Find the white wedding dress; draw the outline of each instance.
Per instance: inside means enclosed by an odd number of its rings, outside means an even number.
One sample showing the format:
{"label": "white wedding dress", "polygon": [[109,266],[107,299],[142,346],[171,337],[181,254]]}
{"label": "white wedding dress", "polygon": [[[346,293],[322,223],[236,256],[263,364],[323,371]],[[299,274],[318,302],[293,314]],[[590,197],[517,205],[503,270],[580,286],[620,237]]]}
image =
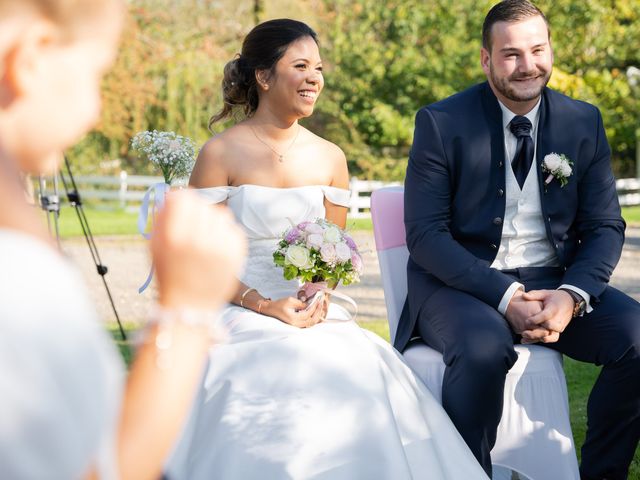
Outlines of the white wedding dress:
{"label": "white wedding dress", "polygon": [[[329,480],[388,479],[450,479],[471,480],[487,478],[440,406],[395,350],[378,336],[359,327],[342,307],[332,303],[325,322],[308,329],[295,328],[273,318],[236,306],[229,306],[221,315],[229,331],[228,343],[212,347],[208,367],[190,419],[166,468],[166,477],[171,480],[236,480],[325,479]],[[275,188],[253,185],[219,187],[198,190],[213,203],[225,201],[245,229],[249,239],[249,254],[242,282],[258,289],[262,295],[274,298],[294,295],[298,284],[283,279],[282,270],[274,265],[272,255],[280,236],[292,224],[325,216],[324,198],[335,204],[346,205],[350,192],[332,187],[314,186]]]}

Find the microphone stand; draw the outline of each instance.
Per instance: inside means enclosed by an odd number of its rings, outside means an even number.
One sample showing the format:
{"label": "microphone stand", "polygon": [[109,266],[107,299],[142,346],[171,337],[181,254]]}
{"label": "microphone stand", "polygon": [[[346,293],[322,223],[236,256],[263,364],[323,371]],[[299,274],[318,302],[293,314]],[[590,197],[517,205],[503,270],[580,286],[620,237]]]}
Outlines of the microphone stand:
{"label": "microphone stand", "polygon": [[[74,179],[68,159],[65,154],[64,161],[66,170],[68,177],[68,181],[65,177],[64,168],[59,171],[60,178],[64,187],[65,193],[70,204],[75,210],[97,271],[101,278],[110,302],[113,311],[123,340],[126,341],[127,337],[121,322],[105,277],[108,271],[107,266],[103,265],[83,208],[83,204]],[[53,213],[56,239],[60,247],[60,243],[58,223],[59,209],[58,185],[57,174],[53,179],[54,189],[54,195],[47,196],[43,194],[44,186],[44,180],[40,176],[40,202],[42,207],[47,213],[47,220],[51,232],[51,223],[49,219],[49,214]]]}

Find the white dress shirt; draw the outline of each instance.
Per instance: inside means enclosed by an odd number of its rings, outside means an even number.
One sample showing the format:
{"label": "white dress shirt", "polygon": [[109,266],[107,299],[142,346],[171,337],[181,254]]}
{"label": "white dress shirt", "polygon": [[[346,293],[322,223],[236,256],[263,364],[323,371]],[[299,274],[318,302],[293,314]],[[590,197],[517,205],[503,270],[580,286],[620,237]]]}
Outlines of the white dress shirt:
{"label": "white dress shirt", "polygon": [[[500,102],[503,122],[506,164],[505,173],[505,210],[501,240],[497,255],[491,267],[499,269],[510,269],[522,267],[543,267],[560,265],[554,249],[547,237],[542,211],[537,169],[535,165],[540,101],[525,116],[532,124],[531,134],[534,145],[534,160],[522,188],[518,185],[511,163],[516,153],[517,139],[510,129],[509,124],[516,115]],[[498,307],[499,312],[504,315],[512,297],[518,289],[525,289],[521,283],[513,282],[504,294]],[[559,287],[574,291],[583,297],[587,303],[587,311],[591,311],[589,294],[574,286],[564,284]]]}

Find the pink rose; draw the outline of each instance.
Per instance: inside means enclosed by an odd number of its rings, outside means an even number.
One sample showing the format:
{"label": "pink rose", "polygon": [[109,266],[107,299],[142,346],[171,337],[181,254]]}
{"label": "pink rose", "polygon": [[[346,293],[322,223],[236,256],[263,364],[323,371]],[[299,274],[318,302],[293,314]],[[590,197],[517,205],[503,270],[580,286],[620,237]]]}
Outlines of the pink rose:
{"label": "pink rose", "polygon": [[304,227],[305,231],[309,234],[318,234],[322,235],[324,231],[322,227],[319,225],[315,223],[310,223]]}
{"label": "pink rose", "polygon": [[323,261],[329,264],[334,264],[336,260],[336,250],[333,244],[328,243],[323,245],[320,250],[320,254]]}
{"label": "pink rose", "polygon": [[351,250],[348,245],[344,242],[340,242],[335,245],[336,256],[340,263],[344,263],[351,259]]}
{"label": "pink rose", "polygon": [[314,234],[316,233],[308,235],[306,242],[307,247],[312,248],[316,248],[314,249],[320,250],[324,242],[323,240],[323,236],[320,234]]}

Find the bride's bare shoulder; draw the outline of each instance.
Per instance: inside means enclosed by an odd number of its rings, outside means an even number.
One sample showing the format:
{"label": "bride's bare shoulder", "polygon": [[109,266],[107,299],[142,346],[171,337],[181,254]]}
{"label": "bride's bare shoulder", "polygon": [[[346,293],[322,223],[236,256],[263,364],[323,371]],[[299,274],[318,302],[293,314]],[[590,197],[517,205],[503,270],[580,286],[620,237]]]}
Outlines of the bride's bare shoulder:
{"label": "bride's bare shoulder", "polygon": [[313,145],[314,148],[318,150],[318,152],[323,154],[323,158],[330,159],[339,163],[346,162],[346,158],[342,149],[337,145],[325,139],[305,128],[304,130],[308,138],[308,142]]}
{"label": "bride's bare shoulder", "polygon": [[237,159],[243,157],[246,146],[246,140],[244,128],[239,125],[235,125],[223,131],[212,136],[202,147],[199,153],[192,173],[190,179],[190,185],[199,188],[229,184],[229,179],[234,175],[234,167],[237,163]]}
{"label": "bride's bare shoulder", "polygon": [[329,167],[332,180],[330,185],[346,188],[348,185],[348,177],[347,162],[345,154],[339,146],[325,139],[310,131],[305,129],[306,132],[309,137],[309,142],[313,147],[314,151],[318,153],[317,157],[321,159],[323,163]]}

